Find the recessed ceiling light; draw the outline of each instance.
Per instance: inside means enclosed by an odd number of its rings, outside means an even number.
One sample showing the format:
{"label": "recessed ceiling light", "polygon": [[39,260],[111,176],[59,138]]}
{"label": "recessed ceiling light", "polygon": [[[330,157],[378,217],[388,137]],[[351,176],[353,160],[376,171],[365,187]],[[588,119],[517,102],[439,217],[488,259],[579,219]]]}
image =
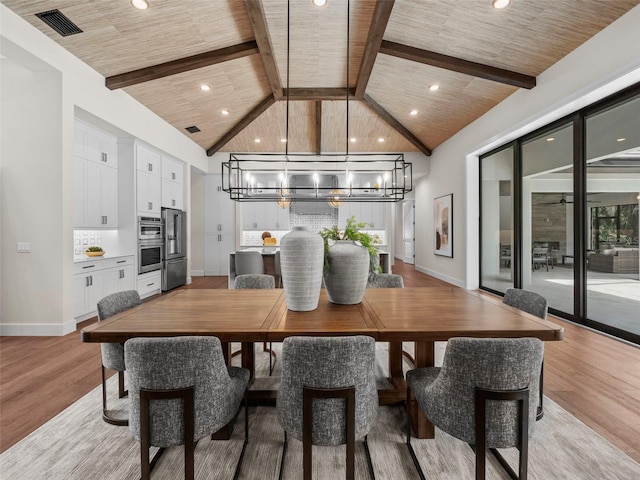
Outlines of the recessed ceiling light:
{"label": "recessed ceiling light", "polygon": [[428,87],[430,91],[437,91],[439,89],[439,85],[435,84],[433,84]]}
{"label": "recessed ceiling light", "polygon": [[353,143],[357,142],[356,141],[356,139],[357,138],[354,137],[350,138],[350,142]]}
{"label": "recessed ceiling light", "polygon": [[261,139],[259,138],[255,138],[254,142],[257,143],[261,143]]}
{"label": "recessed ceiling light", "polygon": [[148,8],[149,8],[149,2],[146,0],[131,0],[131,5],[135,8],[139,10],[144,10]]}
{"label": "recessed ceiling light", "polygon": [[200,87],[201,90],[204,91],[210,91],[211,87],[207,84],[201,84]]}
{"label": "recessed ceiling light", "polygon": [[411,110],[410,113],[410,115],[414,116],[417,115],[418,111],[414,109],[415,110]]}
{"label": "recessed ceiling light", "polygon": [[503,9],[510,5],[511,1],[512,0],[492,0],[492,4],[493,8],[498,9]]}
{"label": "recessed ceiling light", "polygon": [[285,138],[281,138],[281,143],[287,143],[287,139]]}
{"label": "recessed ceiling light", "polygon": [[312,0],[312,4],[317,7],[322,7],[326,5],[327,1],[328,0]]}
{"label": "recessed ceiling light", "polygon": [[618,137],[617,142],[622,142],[626,140],[626,138],[624,137],[620,137],[622,138],[619,138]]}
{"label": "recessed ceiling light", "polygon": [[555,140],[555,138],[554,137],[550,137],[546,139],[547,142],[551,142]]}
{"label": "recessed ceiling light", "polygon": [[229,110],[225,109],[222,109],[220,113],[223,115],[229,115]]}
{"label": "recessed ceiling light", "polygon": [[382,137],[380,137],[379,139],[378,137],[378,142],[382,143],[386,140]]}

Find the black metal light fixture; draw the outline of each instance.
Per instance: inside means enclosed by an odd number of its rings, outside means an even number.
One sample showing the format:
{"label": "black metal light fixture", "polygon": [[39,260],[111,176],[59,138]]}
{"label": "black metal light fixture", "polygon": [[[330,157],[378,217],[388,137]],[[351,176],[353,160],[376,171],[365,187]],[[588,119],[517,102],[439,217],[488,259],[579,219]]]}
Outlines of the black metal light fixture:
{"label": "black metal light fixture", "polygon": [[379,154],[349,154],[349,75],[350,2],[347,1],[346,122],[345,154],[289,154],[289,110],[290,2],[287,2],[287,34],[286,133],[284,154],[231,153],[228,162],[222,162],[223,191],[228,192],[233,201],[274,201],[282,208],[287,208],[294,202],[326,202],[332,207],[337,208],[345,202],[395,202],[403,200],[407,192],[412,191],[412,164],[405,161],[403,153]]}

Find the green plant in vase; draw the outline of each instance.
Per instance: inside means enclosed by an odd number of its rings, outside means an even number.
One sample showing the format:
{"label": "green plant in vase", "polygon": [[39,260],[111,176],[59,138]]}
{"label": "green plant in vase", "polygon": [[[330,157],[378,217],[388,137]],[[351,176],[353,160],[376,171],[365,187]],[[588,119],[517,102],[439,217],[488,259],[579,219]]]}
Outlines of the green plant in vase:
{"label": "green plant in vase", "polygon": [[344,230],[340,230],[337,225],[330,228],[323,228],[320,234],[324,241],[324,252],[325,270],[329,269],[328,257],[329,249],[329,240],[333,241],[350,240],[366,248],[370,256],[370,272],[375,273],[379,273],[381,269],[377,252],[376,245],[381,243],[380,238],[376,235],[372,235],[361,230],[372,225],[362,222],[356,222],[355,216],[351,216],[347,221],[346,226]]}

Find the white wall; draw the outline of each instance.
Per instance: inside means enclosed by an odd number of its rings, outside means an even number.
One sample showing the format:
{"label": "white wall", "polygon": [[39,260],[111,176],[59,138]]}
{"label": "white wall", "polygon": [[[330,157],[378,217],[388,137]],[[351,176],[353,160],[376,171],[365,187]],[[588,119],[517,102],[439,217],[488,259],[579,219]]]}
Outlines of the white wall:
{"label": "white wall", "polygon": [[[469,289],[476,289],[479,284],[478,260],[479,256],[478,242],[479,222],[478,156],[496,147],[579,109],[640,80],[640,43],[638,39],[638,26],[640,22],[640,6],[637,6],[549,69],[538,76],[536,87],[531,90],[519,90],[443,144],[435,149],[431,158],[429,175],[419,180],[416,189],[416,237],[424,240],[416,243],[416,267],[420,270]],[[450,193],[454,195],[453,233],[454,239],[454,258],[434,256],[433,237],[433,198]]]}
{"label": "white wall", "polygon": [[[73,232],[73,123],[76,110],[80,109],[104,123],[150,144],[202,170],[207,171],[208,159],[204,150],[170,125],[122,91],[110,91],[104,85],[104,78],[0,3],[0,52],[5,58],[0,60],[3,78],[0,86],[2,146],[1,214],[0,218],[1,242],[0,335],[62,335],[75,329],[73,318],[72,248]],[[32,254],[17,254],[15,241],[32,242]],[[11,63],[23,72],[19,74],[8,67]],[[10,75],[24,75],[24,79],[11,79]]]}

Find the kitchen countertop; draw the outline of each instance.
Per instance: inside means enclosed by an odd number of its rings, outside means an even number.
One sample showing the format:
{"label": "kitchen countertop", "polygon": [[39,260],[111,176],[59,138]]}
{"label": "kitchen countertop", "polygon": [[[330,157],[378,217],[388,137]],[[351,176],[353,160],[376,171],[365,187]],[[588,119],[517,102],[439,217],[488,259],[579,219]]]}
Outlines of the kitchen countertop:
{"label": "kitchen countertop", "polygon": [[91,262],[111,259],[131,256],[135,256],[133,253],[127,254],[112,254],[106,253],[102,256],[98,256],[90,257],[85,255],[81,257],[74,257],[74,264],[86,262]]}

